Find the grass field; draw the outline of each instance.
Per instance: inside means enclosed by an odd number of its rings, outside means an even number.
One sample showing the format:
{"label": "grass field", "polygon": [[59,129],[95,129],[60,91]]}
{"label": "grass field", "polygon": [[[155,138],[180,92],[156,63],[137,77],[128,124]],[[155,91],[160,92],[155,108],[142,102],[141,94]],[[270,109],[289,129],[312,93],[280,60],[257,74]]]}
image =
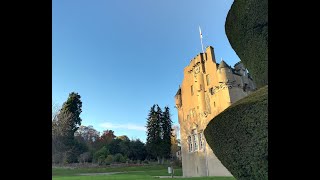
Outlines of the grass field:
{"label": "grass field", "polygon": [[[154,176],[169,176],[167,170],[167,166],[155,165],[157,166],[128,167],[103,168],[77,168],[73,169],[59,168],[52,168],[52,180],[139,180],[160,179]],[[201,180],[199,179],[208,180],[236,180],[232,177],[201,177],[199,178],[187,178],[190,179],[194,179]],[[108,172],[118,172],[117,174],[103,175],[99,174],[93,175],[82,175],[80,174],[95,173],[106,173]],[[175,176],[182,176],[182,169],[175,169]],[[177,179],[187,179],[185,178],[174,178]],[[168,179],[166,178],[160,178],[163,179]],[[170,179],[172,178],[167,178]]]}

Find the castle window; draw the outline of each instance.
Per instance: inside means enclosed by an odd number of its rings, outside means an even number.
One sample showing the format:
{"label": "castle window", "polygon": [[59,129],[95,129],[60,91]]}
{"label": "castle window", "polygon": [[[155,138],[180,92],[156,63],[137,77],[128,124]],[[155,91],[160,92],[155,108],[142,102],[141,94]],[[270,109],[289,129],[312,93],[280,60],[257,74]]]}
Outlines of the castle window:
{"label": "castle window", "polygon": [[200,92],[202,89],[202,84],[200,84]]}
{"label": "castle window", "polygon": [[192,152],[193,151],[192,148],[191,136],[188,136],[187,142],[188,141],[189,152]]}
{"label": "castle window", "polygon": [[193,85],[191,85],[191,95],[195,94],[194,93],[193,89]]}
{"label": "castle window", "polygon": [[208,73],[206,76],[207,84],[208,87],[210,83],[210,78]]}
{"label": "castle window", "polygon": [[210,94],[213,95],[214,93],[213,87],[212,86],[209,90]]}
{"label": "castle window", "polygon": [[214,101],[214,108],[216,106]]}
{"label": "castle window", "polygon": [[193,151],[197,151],[198,149],[198,139],[196,129],[195,129],[193,130],[192,131],[192,141],[194,146],[192,147],[194,147]]}
{"label": "castle window", "polygon": [[203,149],[204,142],[203,141],[203,132],[202,132],[198,134],[199,138],[199,148],[200,150]]}

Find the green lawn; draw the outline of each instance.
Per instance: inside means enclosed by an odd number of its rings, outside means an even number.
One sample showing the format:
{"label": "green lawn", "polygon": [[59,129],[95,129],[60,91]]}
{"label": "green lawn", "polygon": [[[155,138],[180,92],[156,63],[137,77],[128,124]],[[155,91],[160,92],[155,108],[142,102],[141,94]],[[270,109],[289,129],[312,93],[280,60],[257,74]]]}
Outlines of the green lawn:
{"label": "green lawn", "polygon": [[[52,180],[109,180],[140,180],[159,179],[153,176],[170,176],[167,172],[167,166],[157,165],[155,166],[131,167],[126,167],[104,168],[77,168],[73,169],[57,168],[52,168]],[[236,180],[232,177],[202,177],[198,178],[189,178],[187,179],[220,180]],[[106,175],[94,175],[90,176],[78,175],[84,173],[105,173],[108,172],[122,172],[118,174]],[[175,169],[175,176],[182,176],[182,169]],[[184,178],[174,178],[177,179],[186,179]]]}

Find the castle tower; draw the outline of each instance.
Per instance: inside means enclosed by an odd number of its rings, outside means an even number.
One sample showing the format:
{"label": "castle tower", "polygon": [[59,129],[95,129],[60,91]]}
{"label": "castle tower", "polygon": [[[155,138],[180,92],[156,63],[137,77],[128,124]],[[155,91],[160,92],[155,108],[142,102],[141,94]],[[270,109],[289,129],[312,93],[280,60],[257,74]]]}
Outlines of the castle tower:
{"label": "castle tower", "polygon": [[[184,78],[175,96],[175,102],[178,113],[180,128],[182,163],[183,175],[187,177],[206,176],[232,176],[229,171],[225,168],[214,154],[212,150],[206,141],[203,132],[209,122],[217,115],[232,104],[234,102],[246,96],[249,92],[245,92],[240,85],[246,76],[236,73],[236,69],[232,69],[224,60],[219,64],[216,63],[213,47],[208,46],[204,53],[200,53],[191,60],[189,65],[184,68]],[[237,64],[236,68],[243,69],[242,65]]]}

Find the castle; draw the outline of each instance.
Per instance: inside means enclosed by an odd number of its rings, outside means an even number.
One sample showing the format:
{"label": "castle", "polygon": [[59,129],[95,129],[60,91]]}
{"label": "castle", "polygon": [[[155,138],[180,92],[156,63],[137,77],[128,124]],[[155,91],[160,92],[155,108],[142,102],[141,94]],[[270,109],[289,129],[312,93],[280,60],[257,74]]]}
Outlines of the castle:
{"label": "castle", "polygon": [[203,131],[211,120],[233,103],[246,96],[256,89],[254,84],[244,65],[240,62],[236,63],[233,69],[222,60],[219,65],[216,61],[213,47],[209,46],[204,53],[199,54],[191,60],[190,64],[184,68],[184,79],[175,96],[175,102],[178,113],[178,118],[180,126],[181,149],[183,176],[187,177],[208,176],[233,176],[222,164],[217,158],[210,147],[207,143],[204,136]]}

